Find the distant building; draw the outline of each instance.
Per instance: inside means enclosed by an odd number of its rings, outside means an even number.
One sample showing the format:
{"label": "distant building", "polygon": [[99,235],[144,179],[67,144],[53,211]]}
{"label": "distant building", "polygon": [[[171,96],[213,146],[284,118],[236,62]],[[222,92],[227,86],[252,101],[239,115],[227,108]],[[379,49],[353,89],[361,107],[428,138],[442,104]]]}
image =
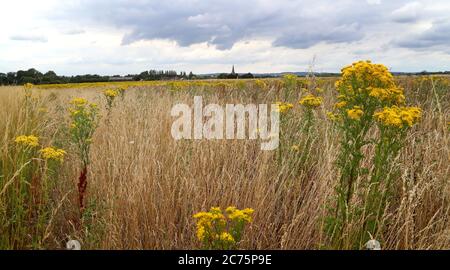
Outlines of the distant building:
{"label": "distant building", "polygon": [[123,76],[125,77],[119,76],[110,76],[109,79],[109,81],[133,81],[133,77],[129,77]]}
{"label": "distant building", "polygon": [[231,73],[227,76],[229,80],[230,79],[236,79],[240,76],[235,72],[235,67],[233,64]]}
{"label": "distant building", "polygon": [[239,78],[239,74],[235,72],[235,67],[233,64],[231,73],[222,73],[218,75],[217,76],[218,79],[237,79]]}

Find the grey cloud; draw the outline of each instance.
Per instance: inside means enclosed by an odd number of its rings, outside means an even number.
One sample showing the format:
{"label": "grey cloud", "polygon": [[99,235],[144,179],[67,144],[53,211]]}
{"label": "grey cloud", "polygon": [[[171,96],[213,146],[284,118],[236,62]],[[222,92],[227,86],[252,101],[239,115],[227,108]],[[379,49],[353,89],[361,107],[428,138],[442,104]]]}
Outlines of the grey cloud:
{"label": "grey cloud", "polygon": [[393,21],[406,22],[414,19],[402,14],[402,8],[408,11],[404,6],[411,1],[404,0],[392,1],[384,1],[380,4],[372,5],[366,1],[352,0],[335,1],[317,0],[280,1],[256,0],[243,1],[239,0],[220,1],[216,0],[205,1],[195,0],[156,1],[146,0],[135,1],[111,0],[78,0],[77,4],[61,6],[58,19],[77,21],[78,24],[97,25],[119,28],[126,32],[121,43],[125,45],[142,40],[162,39],[175,41],[181,46],[188,46],[199,43],[206,43],[216,46],[219,50],[231,49],[236,42],[257,37],[266,37],[274,40],[273,46],[293,48],[308,48],[322,42],[329,43],[347,43],[361,40],[375,28],[380,26],[384,21]]}
{"label": "grey cloud", "polygon": [[355,23],[351,25],[342,25],[338,27],[332,28],[326,30],[316,31],[305,31],[300,34],[298,32],[290,33],[285,33],[279,38],[275,40],[274,45],[301,49],[305,49],[310,47],[316,44],[321,42],[330,43],[343,43],[348,42],[357,41],[363,38],[363,34],[360,30],[359,24]]}
{"label": "grey cloud", "polygon": [[450,42],[450,35],[447,33],[450,33],[450,21],[438,21],[440,22],[435,22],[431,28],[420,34],[411,35],[401,39],[394,41],[395,45],[406,48],[418,49],[422,49],[440,46],[444,46],[447,47]]}
{"label": "grey cloud", "polygon": [[44,43],[48,42],[48,38],[44,36],[34,35],[14,35],[10,37],[10,40],[19,41],[39,42],[43,42]]}
{"label": "grey cloud", "polygon": [[415,22],[421,18],[423,14],[424,10],[423,12],[424,7],[421,3],[417,2],[413,2],[405,5],[400,8],[395,10],[391,13],[391,17],[394,22],[403,23],[410,23]]}

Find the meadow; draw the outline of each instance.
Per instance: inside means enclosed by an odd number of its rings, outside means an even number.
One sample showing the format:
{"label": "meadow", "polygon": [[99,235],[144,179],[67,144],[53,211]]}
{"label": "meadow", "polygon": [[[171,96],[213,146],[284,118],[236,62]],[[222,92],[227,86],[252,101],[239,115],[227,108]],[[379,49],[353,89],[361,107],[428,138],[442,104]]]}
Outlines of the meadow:
{"label": "meadow", "polygon": [[[450,249],[450,137],[450,78],[434,76],[406,76],[393,79],[404,94],[404,104],[420,108],[420,116],[411,118],[411,125],[402,126],[402,133],[390,135],[391,129],[383,129],[372,116],[364,118],[369,105],[348,107],[348,119],[339,118],[339,109],[344,107],[340,96],[338,78],[300,78],[289,75],[275,79],[143,82],[0,87],[0,249],[65,249],[66,242],[71,239],[79,240],[83,249],[197,249],[208,248],[231,249],[362,249],[369,238],[377,239],[384,249]],[[228,104],[272,104],[280,101],[281,124],[280,147],[274,151],[261,151],[258,140],[173,140],[170,131],[174,119],[170,114],[171,107],[178,103],[192,104],[193,96],[202,96],[205,103]],[[230,232],[233,238],[218,243],[204,238],[209,218],[224,220],[221,210],[231,206],[239,215],[237,224]],[[356,148],[346,147],[354,142],[351,136],[359,127],[367,140]],[[358,156],[356,163],[341,163]],[[227,231],[228,225],[223,225],[220,230]],[[373,107],[376,112],[384,108]]]}

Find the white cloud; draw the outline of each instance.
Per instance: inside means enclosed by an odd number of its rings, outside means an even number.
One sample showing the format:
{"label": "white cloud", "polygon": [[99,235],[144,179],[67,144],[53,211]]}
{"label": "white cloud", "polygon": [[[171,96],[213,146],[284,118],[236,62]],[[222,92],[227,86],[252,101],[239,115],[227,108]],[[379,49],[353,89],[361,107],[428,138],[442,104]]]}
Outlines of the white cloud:
{"label": "white cloud", "polygon": [[14,35],[10,37],[11,40],[16,41],[22,41],[39,42],[47,42],[48,40],[48,38],[44,36],[40,35]]}
{"label": "white cloud", "polygon": [[408,3],[400,8],[393,11],[392,14],[393,20],[397,22],[404,23],[414,22],[418,20],[420,16],[421,11],[423,11],[424,7],[421,2],[411,2],[413,3]]}
{"label": "white cloud", "polygon": [[381,0],[367,0],[367,3],[373,5],[380,5],[381,4]]}

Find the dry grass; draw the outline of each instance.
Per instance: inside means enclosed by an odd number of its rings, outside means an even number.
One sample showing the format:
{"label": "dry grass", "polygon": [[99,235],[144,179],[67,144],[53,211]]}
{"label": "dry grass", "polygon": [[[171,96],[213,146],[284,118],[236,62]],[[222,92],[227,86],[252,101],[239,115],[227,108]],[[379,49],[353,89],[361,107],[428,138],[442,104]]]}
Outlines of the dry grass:
{"label": "dry grass", "polygon": [[[63,248],[67,238],[78,238],[85,248],[118,249],[194,249],[199,247],[195,237],[194,213],[211,207],[235,205],[240,208],[250,207],[255,209],[254,220],[246,232],[240,247],[244,249],[316,249],[326,246],[327,240],[322,227],[324,212],[330,204],[338,174],[334,161],[337,155],[339,135],[325,115],[335,101],[333,83],[325,79],[322,83],[324,90],[324,106],[317,111],[316,133],[312,135],[314,142],[306,164],[291,163],[296,154],[288,151],[284,152],[285,160],[281,165],[276,162],[276,152],[260,151],[258,141],[174,141],[169,133],[173,119],[170,115],[170,108],[178,102],[192,103],[194,95],[202,95],[205,103],[273,103],[282,99],[282,89],[276,81],[271,82],[269,89],[264,91],[247,82],[247,89],[195,89],[171,91],[162,87],[133,87],[127,92],[124,101],[118,100],[110,117],[104,111],[100,126],[95,133],[88,178],[88,219],[82,229],[77,227],[76,181],[79,174],[79,159],[70,151],[57,180],[57,188],[52,193],[52,200],[61,205],[52,214],[52,222],[42,248]],[[408,136],[408,143],[397,161],[402,172],[396,183],[396,192],[385,217],[386,228],[380,239],[385,249],[450,249],[450,203],[449,162],[450,156],[448,120],[450,109],[450,94],[447,88],[434,88],[430,81],[420,82],[414,78],[400,78],[410,104],[420,105],[424,110],[424,119]],[[66,106],[71,97],[85,97],[104,106],[100,89],[62,90],[40,89],[34,90],[34,96],[42,96],[37,102],[44,104],[50,111],[35,124],[45,141],[65,144]],[[35,130],[25,130],[21,101],[22,88],[1,87],[0,92],[0,127],[2,131],[1,165],[4,171],[15,136]],[[294,109],[288,124],[282,127],[282,133],[297,134],[295,123],[302,117],[300,109]],[[297,102],[301,92],[293,96],[291,102]],[[0,178],[0,191],[5,181]]]}

